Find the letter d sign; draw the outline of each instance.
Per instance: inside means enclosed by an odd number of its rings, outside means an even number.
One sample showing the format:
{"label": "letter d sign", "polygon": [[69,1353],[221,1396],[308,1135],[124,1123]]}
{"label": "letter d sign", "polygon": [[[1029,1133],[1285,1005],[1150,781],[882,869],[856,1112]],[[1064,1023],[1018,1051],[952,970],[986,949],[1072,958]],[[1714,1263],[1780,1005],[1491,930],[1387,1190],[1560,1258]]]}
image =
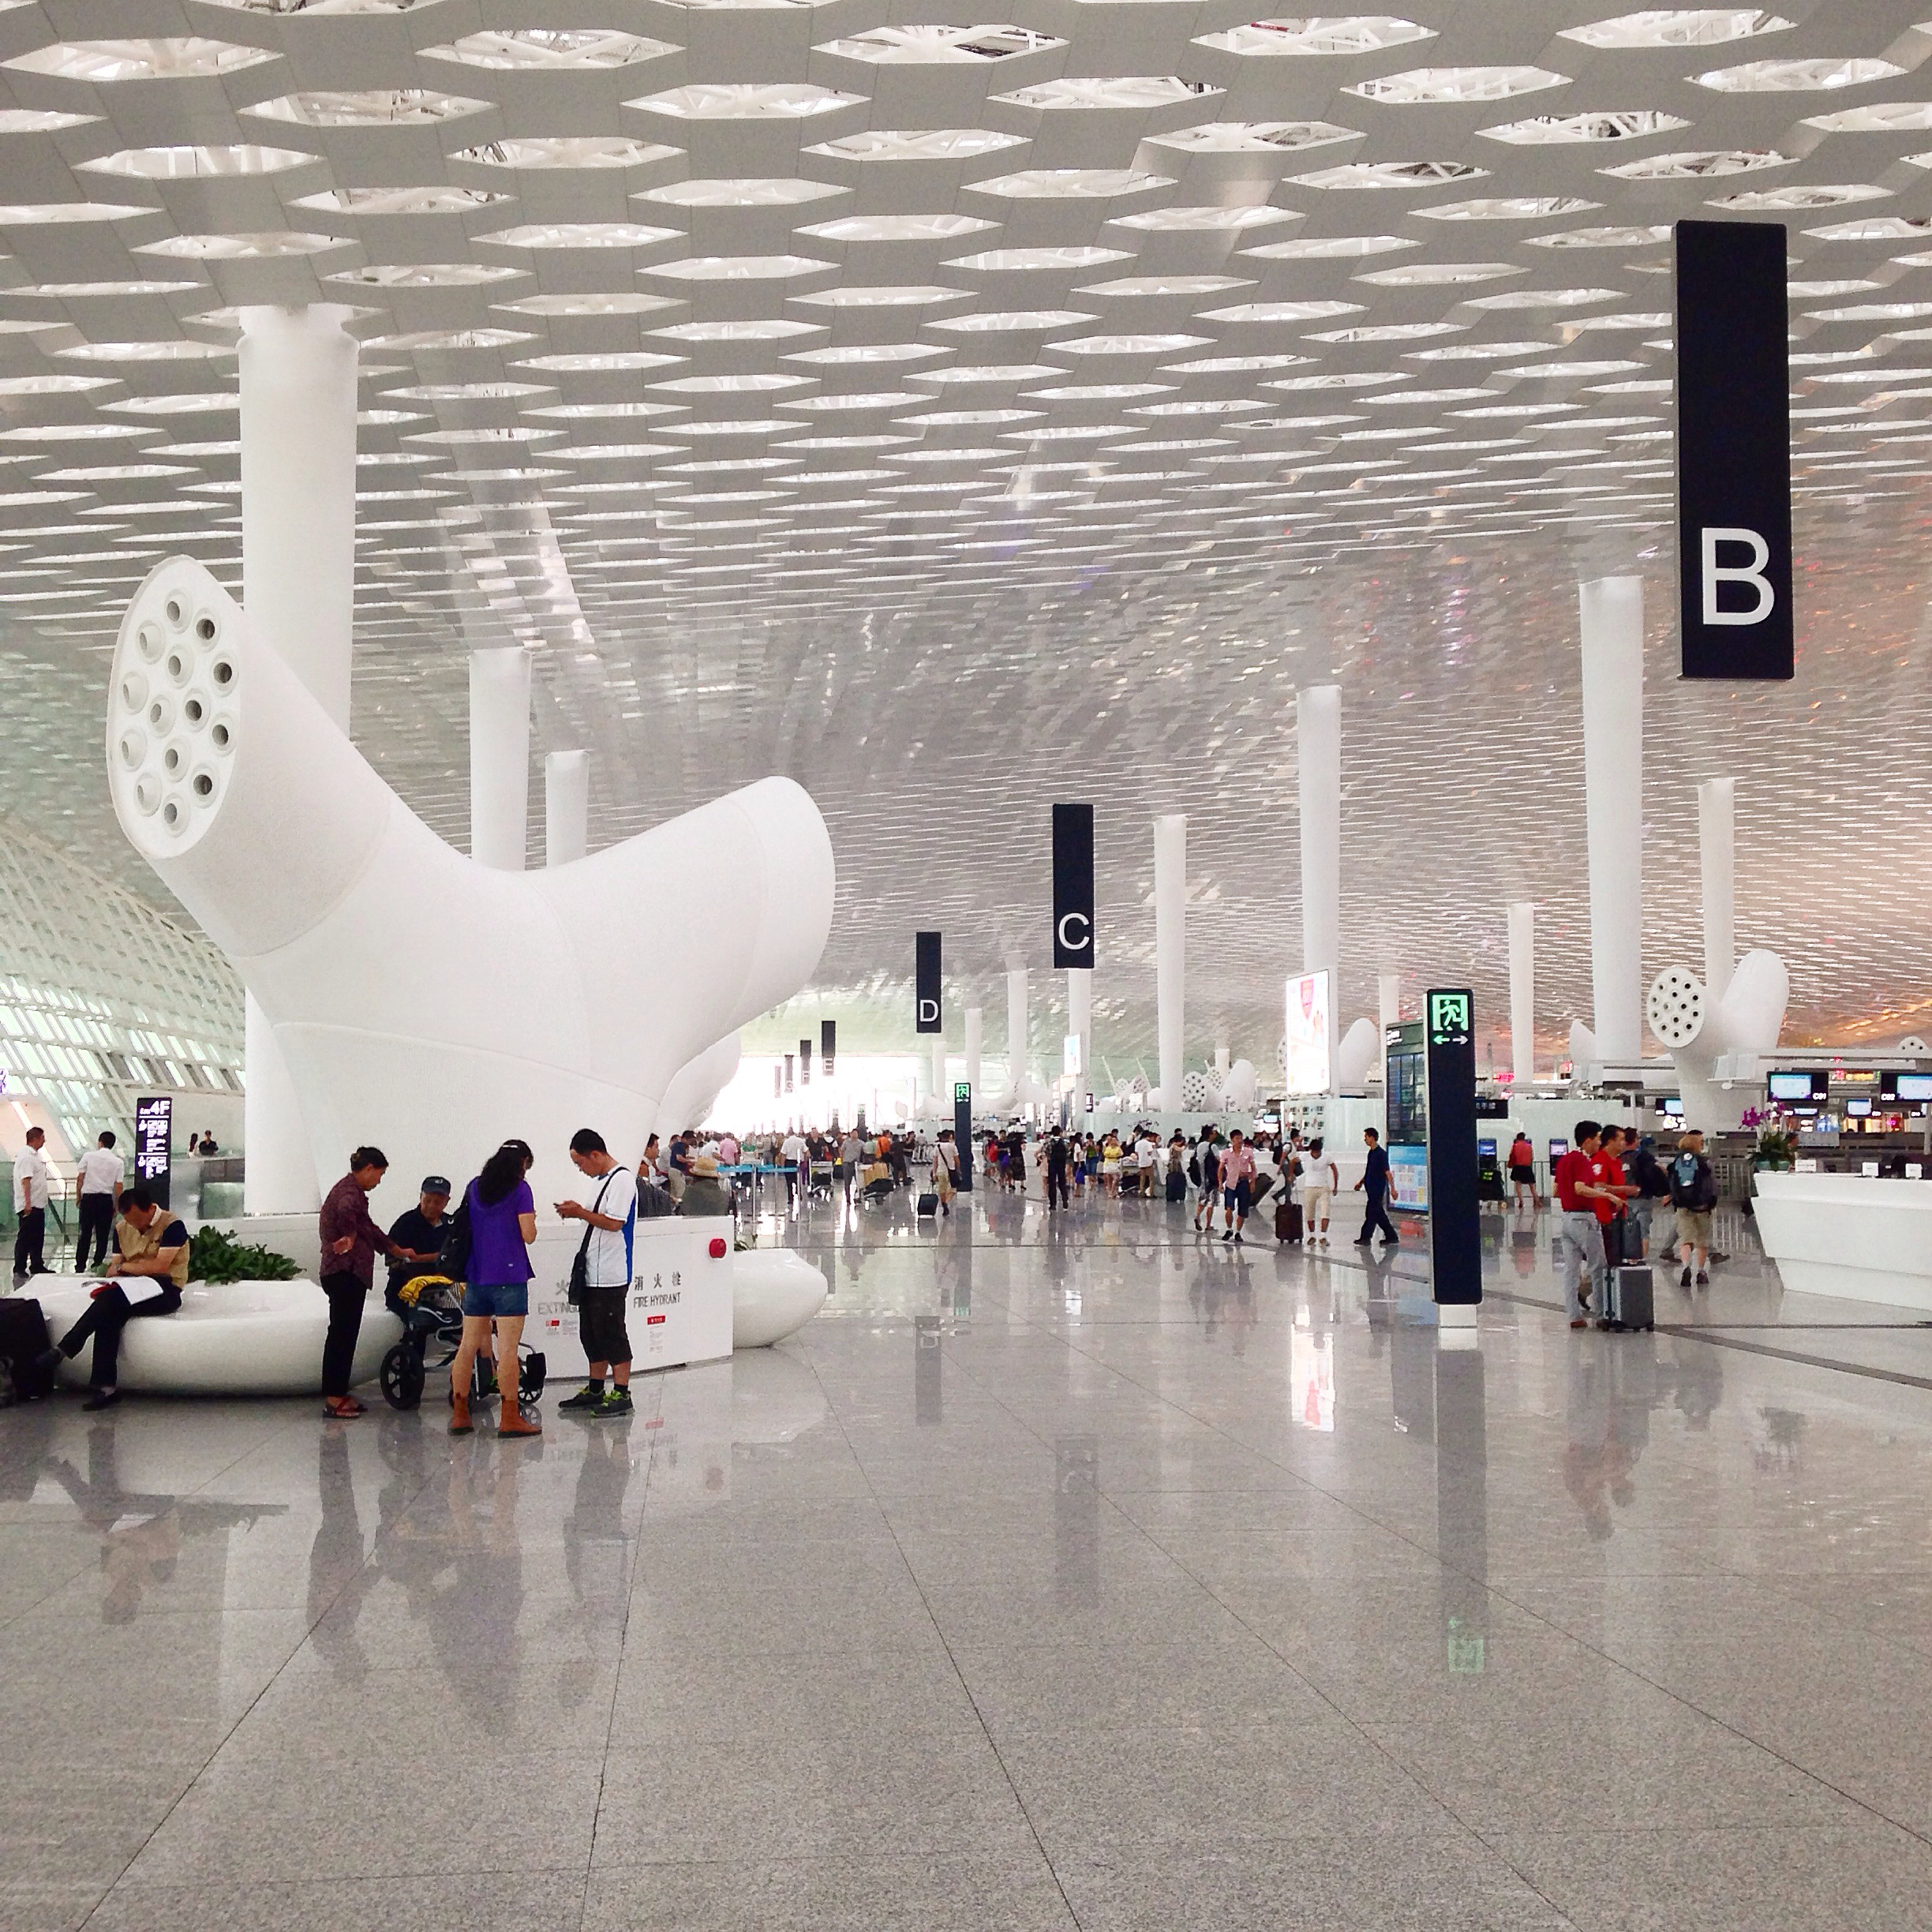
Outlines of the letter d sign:
{"label": "letter d sign", "polygon": [[941,1013],[942,934],[938,930],[922,930],[915,933],[915,1032],[921,1034],[937,1034],[942,1031]]}
{"label": "letter d sign", "polygon": [[1676,224],[1676,292],[1678,557],[1683,676],[1737,681],[1792,678],[1794,665],[1786,238],[1783,227],[1769,223],[1686,221]]}

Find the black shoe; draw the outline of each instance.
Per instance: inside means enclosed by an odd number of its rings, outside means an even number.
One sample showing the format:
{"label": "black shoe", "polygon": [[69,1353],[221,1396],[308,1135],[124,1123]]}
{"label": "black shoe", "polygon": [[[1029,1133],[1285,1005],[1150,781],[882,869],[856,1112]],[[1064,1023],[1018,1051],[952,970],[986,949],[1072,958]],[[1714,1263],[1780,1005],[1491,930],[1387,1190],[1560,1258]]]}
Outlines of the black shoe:
{"label": "black shoe", "polygon": [[627,1417],[634,1413],[634,1403],[627,1387],[614,1387],[597,1405],[594,1413],[598,1418]]}
{"label": "black shoe", "polygon": [[1679,1285],[1680,1288],[1687,1289],[1692,1286],[1692,1272],[1689,1266],[1685,1266],[1682,1271]]}
{"label": "black shoe", "polygon": [[67,1358],[58,1347],[49,1347],[39,1354],[34,1359],[33,1367],[38,1375],[51,1385]]}
{"label": "black shoe", "polygon": [[560,1402],[556,1406],[559,1412],[594,1410],[604,1399],[605,1391],[600,1386],[593,1390],[587,1384],[575,1395]]}
{"label": "black shoe", "polygon": [[1241,1232],[1236,1231],[1232,1238],[1236,1245],[1245,1245],[1244,1237]]}
{"label": "black shoe", "polygon": [[103,1410],[117,1405],[122,1398],[118,1388],[95,1390],[81,1405],[83,1410],[91,1412]]}
{"label": "black shoe", "polygon": [[1222,1238],[1224,1244],[1230,1243],[1237,1238],[1232,1230],[1224,1233]]}
{"label": "black shoe", "polygon": [[1696,1286],[1707,1286],[1710,1284],[1708,1272],[1700,1270],[1696,1275]]}
{"label": "black shoe", "polygon": [[1373,1245],[1372,1237],[1368,1236],[1356,1237],[1354,1245],[1368,1247]]}

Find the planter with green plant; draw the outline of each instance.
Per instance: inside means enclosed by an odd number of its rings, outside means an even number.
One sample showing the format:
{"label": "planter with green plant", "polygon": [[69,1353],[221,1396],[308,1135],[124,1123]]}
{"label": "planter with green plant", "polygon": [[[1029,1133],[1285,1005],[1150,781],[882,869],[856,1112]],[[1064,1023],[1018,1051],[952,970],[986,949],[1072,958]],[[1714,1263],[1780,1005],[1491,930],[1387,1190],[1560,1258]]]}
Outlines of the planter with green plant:
{"label": "planter with green plant", "polygon": [[189,1250],[189,1278],[209,1285],[226,1285],[244,1282],[293,1279],[301,1275],[300,1265],[289,1256],[261,1245],[239,1243],[227,1232],[213,1226],[203,1226],[192,1235]]}

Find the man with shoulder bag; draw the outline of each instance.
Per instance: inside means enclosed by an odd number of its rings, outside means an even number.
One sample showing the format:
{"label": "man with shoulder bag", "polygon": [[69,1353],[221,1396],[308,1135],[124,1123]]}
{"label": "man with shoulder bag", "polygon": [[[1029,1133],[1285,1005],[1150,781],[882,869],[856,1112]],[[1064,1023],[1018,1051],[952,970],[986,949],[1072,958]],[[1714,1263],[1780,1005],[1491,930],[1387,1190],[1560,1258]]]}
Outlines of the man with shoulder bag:
{"label": "man with shoulder bag", "polygon": [[[630,1389],[631,1351],[626,1320],[626,1302],[633,1278],[633,1241],[638,1204],[637,1182],[630,1169],[612,1159],[601,1135],[587,1128],[577,1132],[570,1143],[571,1160],[581,1173],[597,1181],[597,1193],[587,1209],[573,1200],[555,1204],[560,1219],[583,1221],[586,1230],[572,1267],[570,1298],[578,1311],[581,1342],[589,1366],[584,1389],[559,1404],[559,1408],[601,1419],[627,1417],[634,1412]],[[613,1384],[607,1393],[603,1383],[608,1370]]]}

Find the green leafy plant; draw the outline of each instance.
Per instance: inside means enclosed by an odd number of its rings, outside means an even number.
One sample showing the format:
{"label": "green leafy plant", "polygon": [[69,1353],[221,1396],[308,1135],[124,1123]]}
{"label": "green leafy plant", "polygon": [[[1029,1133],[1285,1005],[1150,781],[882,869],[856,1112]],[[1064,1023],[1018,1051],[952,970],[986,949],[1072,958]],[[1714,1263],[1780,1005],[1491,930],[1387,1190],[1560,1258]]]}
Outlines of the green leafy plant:
{"label": "green leafy plant", "polygon": [[1758,1163],[1765,1164],[1788,1163],[1794,1157],[1794,1145],[1791,1137],[1784,1133],[1767,1131],[1761,1133],[1756,1147],[1754,1158]]}
{"label": "green leafy plant", "polygon": [[261,1245],[238,1243],[230,1233],[213,1226],[204,1226],[192,1235],[189,1253],[189,1279],[216,1286],[246,1281],[285,1280],[297,1277],[302,1272],[298,1263],[289,1256]]}

